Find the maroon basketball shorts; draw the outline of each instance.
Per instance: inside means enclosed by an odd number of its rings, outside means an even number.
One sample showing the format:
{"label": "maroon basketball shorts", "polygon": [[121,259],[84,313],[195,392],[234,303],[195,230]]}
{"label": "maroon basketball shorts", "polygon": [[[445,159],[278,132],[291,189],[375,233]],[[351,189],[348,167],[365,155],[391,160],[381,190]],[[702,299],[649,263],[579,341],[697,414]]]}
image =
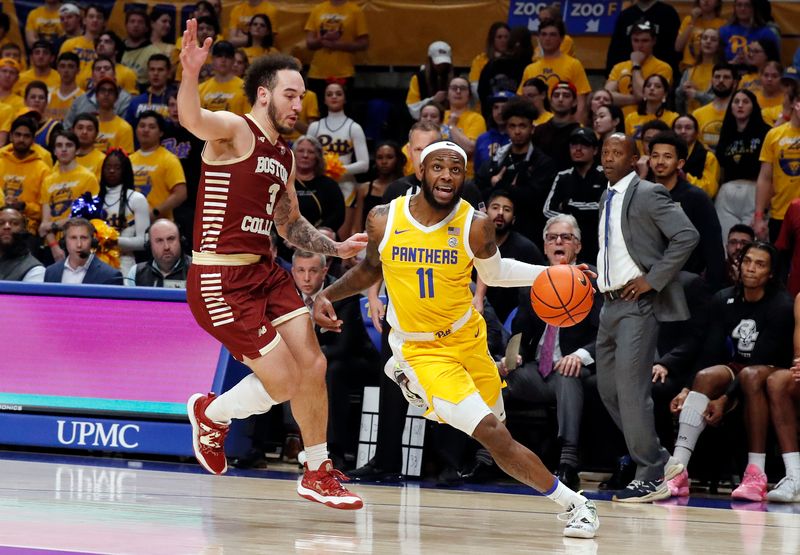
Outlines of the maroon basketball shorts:
{"label": "maroon basketball shorts", "polygon": [[277,345],[280,340],[275,327],[297,316],[309,313],[289,273],[277,264],[271,261],[239,266],[216,266],[191,264],[187,281],[187,300],[192,313],[200,326],[225,346],[236,359],[241,361],[243,356],[252,359],[265,355]]}

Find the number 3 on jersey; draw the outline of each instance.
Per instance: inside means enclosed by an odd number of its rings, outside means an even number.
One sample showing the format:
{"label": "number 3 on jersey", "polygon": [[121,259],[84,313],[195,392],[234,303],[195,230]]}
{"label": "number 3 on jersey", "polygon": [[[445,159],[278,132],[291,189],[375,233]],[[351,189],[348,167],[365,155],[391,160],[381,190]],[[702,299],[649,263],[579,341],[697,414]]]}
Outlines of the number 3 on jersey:
{"label": "number 3 on jersey", "polygon": [[277,194],[280,189],[280,184],[275,183],[270,186],[269,191],[269,201],[266,206],[266,211],[267,215],[271,216],[273,212]]}
{"label": "number 3 on jersey", "polygon": [[433,268],[425,269],[420,267],[416,272],[419,278],[420,298],[433,298],[434,296]]}

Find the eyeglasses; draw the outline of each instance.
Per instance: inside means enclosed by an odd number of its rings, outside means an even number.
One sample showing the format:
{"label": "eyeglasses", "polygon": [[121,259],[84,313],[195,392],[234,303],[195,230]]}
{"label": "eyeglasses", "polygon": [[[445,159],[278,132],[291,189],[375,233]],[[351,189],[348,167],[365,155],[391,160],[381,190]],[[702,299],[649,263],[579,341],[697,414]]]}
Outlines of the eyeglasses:
{"label": "eyeglasses", "polygon": [[454,92],[466,91],[470,88],[469,87],[465,85],[450,85],[448,89]]}
{"label": "eyeglasses", "polygon": [[551,243],[555,242],[560,238],[562,242],[571,242],[578,238],[574,234],[570,233],[559,233],[561,234],[553,233],[546,233],[545,236],[545,242]]}

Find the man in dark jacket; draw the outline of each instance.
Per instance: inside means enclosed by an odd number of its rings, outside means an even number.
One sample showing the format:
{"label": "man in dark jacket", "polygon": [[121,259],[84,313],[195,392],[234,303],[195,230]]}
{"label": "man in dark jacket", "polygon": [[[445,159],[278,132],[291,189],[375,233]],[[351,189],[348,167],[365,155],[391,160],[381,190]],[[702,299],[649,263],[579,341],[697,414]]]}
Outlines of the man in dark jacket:
{"label": "man in dark jacket", "polygon": [[126,278],[126,286],[143,286],[185,289],[187,276],[192,257],[184,254],[181,234],[179,229],[175,223],[167,219],[160,219],[152,224],[148,232],[145,251],[149,250],[152,260],[140,263],[132,267]]}
{"label": "man in dark jacket", "polygon": [[30,282],[42,282],[44,277],[44,266],[31,253],[26,239],[29,235],[26,230],[25,218],[17,209],[6,207],[0,210],[0,280]]}
{"label": "man in dark jacket", "polygon": [[44,281],[50,283],[116,285],[123,285],[122,274],[96,257],[92,251],[96,246],[96,232],[93,225],[87,220],[82,218],[71,218],[63,226],[64,247],[67,253],[67,259],[54,263],[46,268]]}

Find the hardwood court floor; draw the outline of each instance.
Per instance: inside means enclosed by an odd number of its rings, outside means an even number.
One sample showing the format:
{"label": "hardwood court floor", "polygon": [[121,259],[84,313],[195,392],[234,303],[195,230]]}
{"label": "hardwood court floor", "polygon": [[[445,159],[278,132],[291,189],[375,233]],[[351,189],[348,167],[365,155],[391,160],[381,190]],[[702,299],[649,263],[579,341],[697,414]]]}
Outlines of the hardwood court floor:
{"label": "hardwood court floor", "polygon": [[[757,503],[730,510],[730,502],[717,502],[721,509],[664,504],[628,506],[598,500],[602,528],[596,540],[564,539],[553,502],[533,495],[441,490],[423,487],[353,486],[368,503],[361,511],[337,511],[300,499],[290,478],[257,478],[275,473],[249,472],[249,476],[216,476],[200,473],[198,466],[157,464],[111,459],[88,459],[73,457],[37,457],[0,453],[0,553],[34,554],[53,553],[221,554],[266,553],[339,554],[343,553],[468,554],[568,553],[573,554],[715,554],[800,553],[800,513],[800,507],[775,507]],[[766,512],[779,509],[790,514]]]}

